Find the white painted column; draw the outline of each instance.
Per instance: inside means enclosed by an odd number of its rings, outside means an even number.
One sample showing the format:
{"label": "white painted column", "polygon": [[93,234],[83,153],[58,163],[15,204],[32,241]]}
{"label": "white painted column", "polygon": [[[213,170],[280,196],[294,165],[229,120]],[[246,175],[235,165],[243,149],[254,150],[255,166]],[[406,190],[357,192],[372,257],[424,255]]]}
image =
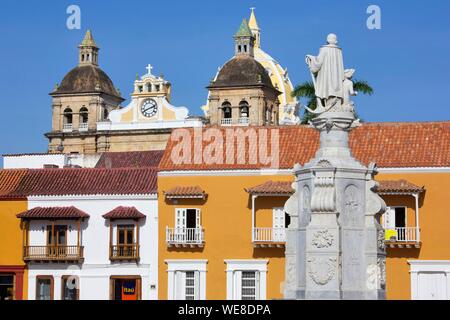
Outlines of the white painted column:
{"label": "white painted column", "polygon": [[420,194],[416,193],[412,195],[415,199],[415,207],[416,231],[416,240],[419,241],[420,241],[420,233],[419,216],[419,195]]}
{"label": "white painted column", "polygon": [[251,229],[252,235],[252,243],[253,243],[255,239],[254,240],[255,230],[255,201],[257,197],[256,195],[252,195],[252,231]]}

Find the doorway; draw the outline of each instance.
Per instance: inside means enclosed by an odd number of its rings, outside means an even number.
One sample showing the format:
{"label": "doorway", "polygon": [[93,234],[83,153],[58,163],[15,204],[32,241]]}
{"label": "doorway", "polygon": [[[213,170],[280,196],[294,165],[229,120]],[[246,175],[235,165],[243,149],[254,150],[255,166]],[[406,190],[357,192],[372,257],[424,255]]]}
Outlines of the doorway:
{"label": "doorway", "polygon": [[141,278],[138,276],[115,276],[111,278],[111,300],[141,300]]}
{"label": "doorway", "polygon": [[14,300],[15,291],[14,284],[14,275],[12,274],[0,274],[0,301],[9,300]]}

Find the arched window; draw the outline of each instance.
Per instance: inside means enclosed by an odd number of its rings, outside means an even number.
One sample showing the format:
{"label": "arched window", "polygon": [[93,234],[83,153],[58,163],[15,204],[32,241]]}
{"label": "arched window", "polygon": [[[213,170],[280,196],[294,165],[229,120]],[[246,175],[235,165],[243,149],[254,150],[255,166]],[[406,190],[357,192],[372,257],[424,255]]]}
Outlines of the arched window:
{"label": "arched window", "polygon": [[89,117],[88,109],[86,107],[82,107],[80,110],[80,115],[79,122],[82,123],[88,123],[88,115]]}
{"label": "arched window", "polygon": [[103,111],[103,120],[107,120],[109,115],[109,113],[107,109],[105,108]]}
{"label": "arched window", "polygon": [[248,118],[249,114],[249,107],[248,103],[244,100],[240,102],[239,106],[240,114],[240,118]]}
{"label": "arched window", "polygon": [[72,124],[73,120],[72,109],[68,108],[66,108],[63,113],[63,123],[66,124]]}
{"label": "arched window", "polygon": [[222,105],[223,114],[223,118],[226,119],[231,119],[232,117],[232,113],[231,104],[228,102],[224,102]]}

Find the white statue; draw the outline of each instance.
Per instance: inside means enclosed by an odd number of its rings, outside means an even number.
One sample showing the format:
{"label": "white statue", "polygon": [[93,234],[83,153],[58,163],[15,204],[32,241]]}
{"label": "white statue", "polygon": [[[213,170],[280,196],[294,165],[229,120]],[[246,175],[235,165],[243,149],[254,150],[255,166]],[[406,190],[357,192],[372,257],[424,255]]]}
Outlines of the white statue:
{"label": "white statue", "polygon": [[337,37],[334,33],[327,36],[327,45],[322,46],[317,57],[310,55],[306,55],[306,62],[311,72],[315,89],[315,93],[317,98],[317,108],[314,114],[322,113],[328,110],[337,103],[342,102],[343,94],[344,68],[342,52],[341,48],[337,46]]}
{"label": "white statue", "polygon": [[345,111],[349,111],[353,112],[354,110],[354,103],[350,99],[351,96],[356,96],[358,93],[354,90],[352,78],[355,71],[355,69],[345,69],[344,74],[345,78],[343,82],[343,107]]}

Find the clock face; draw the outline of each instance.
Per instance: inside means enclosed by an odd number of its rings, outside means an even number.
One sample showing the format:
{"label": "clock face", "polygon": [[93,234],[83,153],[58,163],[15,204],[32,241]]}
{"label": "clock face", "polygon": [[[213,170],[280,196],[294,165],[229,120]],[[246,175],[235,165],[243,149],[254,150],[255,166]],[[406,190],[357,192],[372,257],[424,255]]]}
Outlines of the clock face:
{"label": "clock face", "polygon": [[155,100],[151,99],[145,100],[141,107],[141,111],[144,116],[149,118],[154,116],[155,115],[156,115],[158,108],[158,106]]}

